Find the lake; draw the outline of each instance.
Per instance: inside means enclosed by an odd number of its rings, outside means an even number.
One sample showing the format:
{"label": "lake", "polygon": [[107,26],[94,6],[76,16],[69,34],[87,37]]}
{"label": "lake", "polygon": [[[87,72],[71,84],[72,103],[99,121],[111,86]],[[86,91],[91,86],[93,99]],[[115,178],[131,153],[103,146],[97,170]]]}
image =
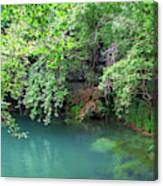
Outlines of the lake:
{"label": "lake", "polygon": [[27,116],[21,116],[15,115],[16,119],[22,131],[28,131],[28,139],[17,139],[11,136],[7,133],[7,129],[3,128],[2,131],[2,147],[1,145],[2,153],[2,169],[1,167],[2,176],[7,177],[36,177],[53,178],[98,179],[122,179],[136,180],[134,179],[143,180],[154,180],[156,177],[154,152],[150,150],[154,143],[152,139],[140,135],[120,125],[117,125],[114,121],[110,121],[107,125],[103,125],[103,121],[93,120],[88,121],[88,124],[80,126],[75,124],[67,125],[64,124],[63,120],[54,120],[51,125],[45,126],[41,123],[30,120]]}

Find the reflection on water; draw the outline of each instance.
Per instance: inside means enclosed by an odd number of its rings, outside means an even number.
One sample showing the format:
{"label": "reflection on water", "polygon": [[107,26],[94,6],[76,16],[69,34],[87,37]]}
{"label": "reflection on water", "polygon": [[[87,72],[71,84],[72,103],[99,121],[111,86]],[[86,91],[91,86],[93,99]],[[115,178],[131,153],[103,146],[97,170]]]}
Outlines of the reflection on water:
{"label": "reflection on water", "polygon": [[80,127],[61,125],[62,121],[54,121],[51,125],[46,127],[25,117],[17,116],[17,120],[23,130],[29,130],[29,138],[19,140],[12,137],[7,133],[6,129],[2,129],[2,176],[31,177],[67,178],[107,179],[128,179],[151,180],[155,179],[154,168],[154,153],[149,151],[152,143],[152,139],[145,138],[138,135],[127,129],[125,129],[112,123],[109,127],[100,127],[94,123],[90,127],[84,128]]}

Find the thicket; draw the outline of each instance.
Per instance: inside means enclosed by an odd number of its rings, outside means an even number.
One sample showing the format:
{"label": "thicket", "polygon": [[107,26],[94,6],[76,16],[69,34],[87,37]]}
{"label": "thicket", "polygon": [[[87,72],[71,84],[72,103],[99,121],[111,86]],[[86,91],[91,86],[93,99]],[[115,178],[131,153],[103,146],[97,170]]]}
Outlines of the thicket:
{"label": "thicket", "polygon": [[[124,123],[133,123],[139,127],[149,132],[154,132],[155,128],[155,108],[157,101],[156,89],[157,87],[157,5],[152,2],[113,3],[74,3],[54,4],[32,5],[6,5],[2,6],[1,15],[1,74],[2,122],[3,125],[9,127],[9,131],[16,136],[22,136],[18,132],[18,127],[15,120],[11,116],[10,111],[17,109],[21,114],[26,113],[33,119],[49,124],[54,117],[65,116],[67,121],[74,118],[81,122],[86,118],[98,115],[100,118],[105,116],[110,117],[114,116],[124,119]],[[82,82],[84,86],[76,91],[72,90],[70,85],[75,72],[77,75],[77,81]],[[75,97],[81,99],[75,101]],[[94,89],[97,94],[94,94]]]}

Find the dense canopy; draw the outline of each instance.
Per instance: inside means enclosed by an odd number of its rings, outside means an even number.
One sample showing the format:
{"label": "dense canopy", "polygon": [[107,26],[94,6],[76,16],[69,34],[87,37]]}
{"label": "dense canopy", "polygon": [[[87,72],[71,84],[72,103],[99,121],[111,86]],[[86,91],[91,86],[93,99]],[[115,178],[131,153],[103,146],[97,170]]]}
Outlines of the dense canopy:
{"label": "dense canopy", "polygon": [[130,124],[136,128],[142,129],[143,132],[154,133],[155,127],[155,110],[157,99],[156,91],[157,85],[157,5],[152,2],[146,2],[122,3],[71,3],[57,4],[23,5],[6,5],[2,6],[1,20],[1,57],[2,65],[1,69],[2,85],[2,121],[3,125],[9,127],[9,132],[13,135],[19,137],[25,136],[25,133],[19,133],[17,124],[10,112],[17,111],[39,121],[43,121],[45,125],[50,124],[54,117],[64,117],[67,124],[74,123],[78,124],[91,117],[105,119],[113,117],[120,118],[126,125]]}

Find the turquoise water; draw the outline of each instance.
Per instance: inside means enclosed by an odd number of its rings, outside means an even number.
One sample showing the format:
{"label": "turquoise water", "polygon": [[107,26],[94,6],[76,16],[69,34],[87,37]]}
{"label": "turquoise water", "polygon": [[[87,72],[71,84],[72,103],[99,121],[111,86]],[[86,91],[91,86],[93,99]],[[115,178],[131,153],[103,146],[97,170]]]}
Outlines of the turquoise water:
{"label": "turquoise water", "polygon": [[35,122],[24,116],[16,116],[17,121],[21,127],[21,129],[29,132],[29,137],[26,139],[15,139],[8,134],[6,129],[2,129],[2,147],[1,145],[2,153],[2,176],[9,177],[33,177],[56,178],[100,179],[128,179],[132,180],[136,179],[141,180],[155,180],[154,167],[154,153],[149,150],[153,141],[148,138],[142,137],[129,130],[121,126],[116,126],[114,122],[110,122],[108,127],[101,125],[99,121],[91,121],[84,127],[78,127],[74,125],[63,125],[63,121],[59,120],[54,121],[51,125],[45,127],[43,124]]}

